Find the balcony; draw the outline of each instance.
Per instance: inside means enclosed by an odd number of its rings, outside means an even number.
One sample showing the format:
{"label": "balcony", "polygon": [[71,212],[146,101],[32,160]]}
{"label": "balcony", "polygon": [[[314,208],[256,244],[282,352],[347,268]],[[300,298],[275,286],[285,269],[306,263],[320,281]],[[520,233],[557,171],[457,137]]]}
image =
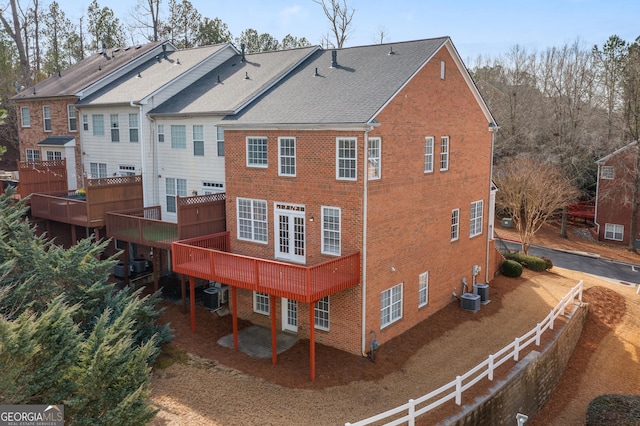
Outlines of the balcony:
{"label": "balcony", "polygon": [[231,286],[264,293],[278,297],[283,297],[305,303],[313,303],[327,296],[356,285],[360,282],[360,253],[358,252],[310,266],[305,266],[245,256],[231,253],[229,232],[174,242],[172,246],[173,271],[196,278],[220,282]]}
{"label": "balcony", "polygon": [[98,228],[104,226],[106,222],[106,213],[109,211],[129,209],[142,207],[143,201],[142,176],[121,176],[107,178],[85,179],[85,193],[84,197],[76,195],[76,191],[58,191],[47,193],[32,193],[31,198],[31,216],[79,226]]}

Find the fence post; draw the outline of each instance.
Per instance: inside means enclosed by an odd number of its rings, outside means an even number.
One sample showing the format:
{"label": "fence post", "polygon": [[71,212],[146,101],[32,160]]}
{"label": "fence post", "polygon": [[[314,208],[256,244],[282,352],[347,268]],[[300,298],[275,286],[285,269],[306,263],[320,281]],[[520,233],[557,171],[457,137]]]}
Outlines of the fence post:
{"label": "fence post", "polygon": [[514,343],[514,361],[518,361],[519,357],[519,342],[520,338],[516,337]]}
{"label": "fence post", "polygon": [[580,280],[578,284],[579,285],[578,296],[579,301],[582,302],[583,284],[583,280]]}
{"label": "fence post", "polygon": [[550,316],[549,328],[552,330],[554,329],[554,321],[555,317],[554,313],[554,309],[551,309]]}
{"label": "fence post", "polygon": [[461,391],[462,383],[462,377],[460,376],[456,376],[456,392],[455,401],[457,405],[461,405],[461,401],[462,389]]}
{"label": "fence post", "polygon": [[415,403],[414,399],[409,399],[408,404],[409,402],[409,407],[408,411],[409,417],[408,422],[409,426],[414,426],[415,424]]}
{"label": "fence post", "polygon": [[488,379],[491,381],[493,381],[494,361],[494,355],[492,354],[490,354],[488,358]]}
{"label": "fence post", "polygon": [[540,346],[541,332],[541,327],[540,323],[537,323],[536,330],[536,346]]}

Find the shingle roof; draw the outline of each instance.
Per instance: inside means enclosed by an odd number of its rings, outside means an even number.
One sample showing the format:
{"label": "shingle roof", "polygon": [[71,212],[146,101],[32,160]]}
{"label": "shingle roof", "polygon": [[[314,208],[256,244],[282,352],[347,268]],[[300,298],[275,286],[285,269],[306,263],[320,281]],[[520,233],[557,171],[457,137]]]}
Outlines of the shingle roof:
{"label": "shingle roof", "polygon": [[105,56],[101,52],[95,53],[64,70],[58,75],[54,75],[43,81],[29,87],[12,97],[16,101],[42,98],[74,96],[79,92],[112,73],[161,44],[160,41],[126,48],[107,49]]}
{"label": "shingle roof", "polygon": [[79,101],[79,105],[127,103],[131,101],[140,101],[200,63],[217,52],[229,46],[229,44],[216,44],[218,45],[205,46],[196,48],[167,52],[166,57],[159,55],[151,58],[141,65],[95,93]]}
{"label": "shingle roof", "polygon": [[245,56],[246,60],[242,62],[242,55],[236,55],[208,73],[190,86],[151,111],[150,115],[201,114],[223,114],[233,113],[264,90],[270,86],[305,58],[320,47],[316,46],[296,49],[249,54]]}
{"label": "shingle roof", "polygon": [[63,146],[67,143],[74,140],[76,138],[72,136],[50,136],[38,143],[38,145],[55,146]]}
{"label": "shingle roof", "polygon": [[367,123],[391,98],[426,62],[429,58],[447,42],[448,37],[389,44],[384,44],[340,49],[336,51],[337,66],[332,67],[332,50],[322,50],[316,52],[286,78],[237,115],[225,117],[224,122],[231,125],[248,126],[254,125],[355,124]]}

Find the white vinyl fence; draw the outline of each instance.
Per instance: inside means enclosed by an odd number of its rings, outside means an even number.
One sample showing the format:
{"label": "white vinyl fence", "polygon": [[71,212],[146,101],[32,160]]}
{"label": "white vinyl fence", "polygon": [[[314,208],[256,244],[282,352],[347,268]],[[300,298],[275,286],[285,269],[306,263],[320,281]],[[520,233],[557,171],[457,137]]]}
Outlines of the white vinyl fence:
{"label": "white vinyl fence", "polygon": [[519,361],[520,352],[533,343],[539,346],[542,334],[548,329],[553,329],[555,319],[564,314],[567,307],[574,304],[576,298],[578,303],[582,302],[583,280],[573,287],[535,328],[522,336],[517,338],[510,344],[494,354],[489,355],[488,359],[473,368],[463,375],[433,391],[416,399],[411,399],[405,404],[376,415],[354,423],[345,423],[345,426],[362,426],[380,422],[402,413],[407,413],[399,418],[389,421],[384,425],[398,425],[406,423],[413,426],[417,417],[428,412],[453,399],[457,405],[461,405],[462,393],[484,378],[493,379],[494,370],[511,359]]}

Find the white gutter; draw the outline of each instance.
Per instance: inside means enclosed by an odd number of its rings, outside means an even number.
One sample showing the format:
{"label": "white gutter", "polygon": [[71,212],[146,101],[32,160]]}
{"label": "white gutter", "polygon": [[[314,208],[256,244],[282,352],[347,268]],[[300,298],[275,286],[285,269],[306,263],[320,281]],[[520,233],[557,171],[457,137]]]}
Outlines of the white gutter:
{"label": "white gutter", "polygon": [[[493,160],[494,152],[495,134],[500,128],[493,122],[489,122],[489,130],[491,133],[491,146],[490,169],[489,184],[488,213],[492,213],[490,210],[495,214],[495,209],[491,209],[492,189],[493,183]],[[487,230],[485,269],[485,283],[489,283],[489,255],[490,243],[494,230],[493,226],[492,228]],[[487,223],[492,222],[492,218],[488,217]],[[495,222],[494,225],[495,228]]]}
{"label": "white gutter", "polygon": [[362,315],[361,334],[362,356],[366,357],[366,316],[367,294],[367,247],[368,197],[368,175],[367,171],[368,167],[368,132],[374,128],[370,126],[369,130],[364,130],[363,163],[363,215],[362,258]]}

